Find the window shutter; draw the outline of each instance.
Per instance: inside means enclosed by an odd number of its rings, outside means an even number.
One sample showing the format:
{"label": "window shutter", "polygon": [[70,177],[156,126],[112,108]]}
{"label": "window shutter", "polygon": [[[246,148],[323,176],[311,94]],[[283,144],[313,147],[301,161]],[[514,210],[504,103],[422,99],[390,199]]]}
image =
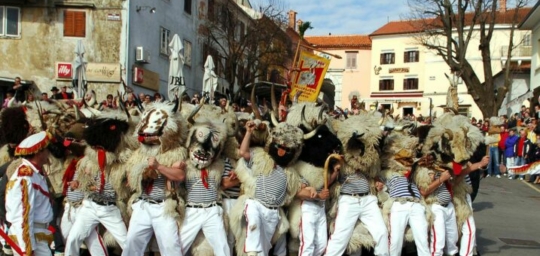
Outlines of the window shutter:
{"label": "window shutter", "polygon": [[409,79],[404,79],[403,82],[403,90],[407,90],[408,89],[407,86],[407,80]]}
{"label": "window shutter", "polygon": [[409,56],[407,51],[405,51],[404,54],[404,61],[405,63],[409,62],[409,57],[408,59]]}
{"label": "window shutter", "polygon": [[384,54],[380,54],[380,64],[384,64]]}
{"label": "window shutter", "polygon": [[67,11],[64,11],[64,36],[73,36],[75,32],[75,16],[74,12],[65,10]]}
{"label": "window shutter", "polygon": [[383,90],[383,80],[379,80],[379,90]]}
{"label": "window shutter", "polygon": [[391,53],[391,64],[394,64],[395,62],[395,53]]}
{"label": "window shutter", "polygon": [[84,12],[74,12],[74,22],[75,26],[74,27],[74,36],[81,37],[85,37],[86,25],[86,13]]}
{"label": "window shutter", "polygon": [[416,51],[416,53],[415,57],[416,57],[415,61],[418,62],[419,62],[419,51]]}

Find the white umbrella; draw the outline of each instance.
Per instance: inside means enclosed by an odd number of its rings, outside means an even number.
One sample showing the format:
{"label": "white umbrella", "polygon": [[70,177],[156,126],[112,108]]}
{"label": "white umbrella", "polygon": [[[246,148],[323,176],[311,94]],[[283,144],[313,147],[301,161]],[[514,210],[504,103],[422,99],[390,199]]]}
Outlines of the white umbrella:
{"label": "white umbrella", "polygon": [[176,96],[180,98],[185,89],[183,74],[184,56],[180,54],[183,49],[183,45],[181,39],[176,33],[169,44],[169,48],[171,52],[169,57],[170,61],[169,73],[168,86],[168,96],[170,101],[174,100]]}
{"label": "white umbrella", "polygon": [[204,66],[203,87],[203,94],[208,93],[210,98],[210,102],[213,102],[214,92],[216,90],[218,82],[217,76],[214,71],[215,66],[211,55],[208,55]]}
{"label": "white umbrella", "polygon": [[78,40],[74,53],[76,54],[73,64],[73,87],[76,92],[74,92],[74,98],[83,98],[85,94],[86,88],[86,68],[87,62],[85,58],[84,59],[85,49],[82,40]]}

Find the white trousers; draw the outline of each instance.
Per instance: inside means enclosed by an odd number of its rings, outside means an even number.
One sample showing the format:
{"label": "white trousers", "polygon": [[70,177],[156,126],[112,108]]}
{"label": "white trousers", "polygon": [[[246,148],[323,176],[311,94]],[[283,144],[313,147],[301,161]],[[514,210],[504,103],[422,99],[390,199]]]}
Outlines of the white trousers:
{"label": "white trousers", "polygon": [[299,238],[300,242],[299,255],[301,256],[305,255],[306,256],[312,255],[319,256],[323,254],[326,248],[327,242],[327,227],[326,214],[324,204],[319,204],[316,202],[304,200],[301,205],[302,215],[300,225],[300,229]]}
{"label": "white trousers", "polygon": [[283,233],[276,242],[273,247],[273,255],[276,256],[286,256],[287,254],[287,233]]}
{"label": "white trousers", "polygon": [[132,214],[130,221],[126,239],[125,248],[122,253],[123,256],[142,256],[145,252],[148,244],[154,233],[159,247],[159,251],[162,256],[173,256],[181,255],[182,248],[181,248],[179,236],[178,226],[174,218],[164,214],[164,202],[157,204],[152,204],[142,200],[140,200],[132,204]]}
{"label": "white trousers", "polygon": [[[23,252],[26,255],[19,255],[16,251],[12,249],[13,255],[18,256],[32,255],[35,256],[51,256],[52,254],[51,249],[47,241],[40,241],[36,239],[36,241],[35,245],[32,249],[34,254],[31,254],[31,252],[24,252],[25,248],[20,248]],[[9,235],[14,235],[18,233],[18,232],[22,232],[22,228],[16,228],[13,224],[9,230]],[[52,234],[50,233],[52,232],[47,229],[35,228],[33,233],[39,233]]]}
{"label": "white trousers", "polygon": [[360,197],[356,197],[345,195],[340,195],[338,206],[338,211],[334,225],[334,231],[331,235],[329,240],[325,255],[330,256],[341,256],[345,251],[348,244],[357,221],[359,220],[365,225],[375,242],[374,254],[378,256],[385,256],[389,255],[388,244],[388,232],[385,224],[375,196],[371,195]]}
{"label": "white trousers", "polygon": [[227,241],[227,237],[223,221],[223,210],[219,205],[207,208],[196,208],[186,207],[185,217],[181,229],[180,236],[180,240],[182,248],[182,252],[186,255],[194,240],[201,229],[214,251],[214,255],[221,255],[230,256],[230,250]]}
{"label": "white trousers", "polygon": [[409,225],[413,234],[415,243],[417,248],[417,256],[428,256],[430,255],[428,239],[428,230],[429,232],[428,223],[425,214],[425,207],[419,203],[409,202],[402,203],[395,201],[392,206],[389,218],[390,222],[389,232],[390,234],[390,256],[400,256],[402,251],[405,230],[408,224]]}
{"label": "white trousers", "polygon": [[80,210],[69,234],[66,243],[65,254],[68,256],[79,256],[80,247],[85,238],[89,236],[92,231],[101,223],[112,235],[123,250],[125,244],[127,232],[126,226],[122,219],[119,209],[114,205],[105,206],[99,205],[92,201],[87,199],[85,199],[80,207]]}
{"label": "white trousers", "polygon": [[271,241],[280,219],[278,210],[272,210],[267,208],[256,200],[251,199],[247,199],[245,205],[244,214],[247,224],[246,233],[246,239],[243,253],[256,252],[260,255],[268,255],[271,248]]}
{"label": "white trousers", "polygon": [[[233,199],[223,198],[222,202],[223,204],[223,208],[224,212],[228,214],[229,217],[233,208],[237,201],[237,199]],[[235,238],[231,228],[230,227],[227,233],[227,240],[229,247],[231,255],[233,255],[233,253],[235,246]]]}
{"label": "white trousers", "polygon": [[[72,207],[70,203],[65,203],[64,213],[61,220],[60,227],[64,240],[67,240],[68,236],[75,221],[77,215],[80,210],[81,206],[77,207]],[[83,240],[92,256],[103,256],[107,255],[107,250],[103,243],[101,238],[98,233],[97,227],[91,231],[88,237]]]}
{"label": "white trousers", "polygon": [[453,255],[458,253],[457,243],[458,241],[458,236],[456,219],[454,207],[452,203],[449,203],[447,207],[444,207],[438,204],[432,204],[431,207],[434,218],[433,225],[431,229],[431,233],[430,242],[431,242],[430,249],[432,256],[442,256],[444,249],[444,254],[449,255]]}
{"label": "white trousers", "polygon": [[[462,256],[472,256],[474,251],[473,249],[476,245],[476,228],[474,218],[472,214],[471,214],[461,228],[462,230],[462,236],[460,242],[460,249],[459,254]],[[471,198],[469,194],[467,194],[467,202],[472,211],[472,202]]]}

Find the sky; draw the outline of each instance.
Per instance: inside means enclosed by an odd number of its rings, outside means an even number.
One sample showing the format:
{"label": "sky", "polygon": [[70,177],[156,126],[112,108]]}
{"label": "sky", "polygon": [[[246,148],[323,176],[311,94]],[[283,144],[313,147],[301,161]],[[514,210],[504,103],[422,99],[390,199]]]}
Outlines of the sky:
{"label": "sky", "polygon": [[313,29],[307,31],[305,36],[318,36],[331,34],[336,35],[361,34],[370,34],[388,22],[388,20],[393,21],[404,19],[408,16],[409,8],[406,0],[305,0],[284,0],[283,3],[287,11],[291,9],[297,12],[297,20],[310,21]]}

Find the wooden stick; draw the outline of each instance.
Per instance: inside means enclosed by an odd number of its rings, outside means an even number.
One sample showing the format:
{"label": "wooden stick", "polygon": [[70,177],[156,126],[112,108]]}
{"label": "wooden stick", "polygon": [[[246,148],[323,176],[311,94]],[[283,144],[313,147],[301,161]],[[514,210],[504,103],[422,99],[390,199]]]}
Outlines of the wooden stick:
{"label": "wooden stick", "polygon": [[329,155],[325,162],[324,167],[324,171],[323,175],[324,181],[324,189],[328,189],[328,174],[329,170],[328,169],[330,160],[332,159],[336,159],[340,161],[344,161],[343,160],[341,156],[342,155],[336,154],[335,153],[330,155]]}

